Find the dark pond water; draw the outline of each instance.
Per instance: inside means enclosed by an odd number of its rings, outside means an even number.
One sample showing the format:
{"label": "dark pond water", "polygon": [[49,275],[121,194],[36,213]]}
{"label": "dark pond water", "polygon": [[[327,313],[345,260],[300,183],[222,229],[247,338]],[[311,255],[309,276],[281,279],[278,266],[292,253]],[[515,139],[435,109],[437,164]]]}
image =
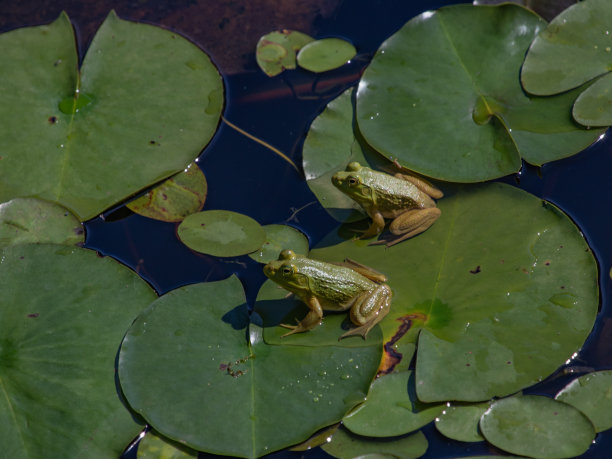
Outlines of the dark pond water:
{"label": "dark pond water", "polygon": [[[223,75],[226,88],[226,106],[224,115],[228,120],[278,148],[300,165],[302,143],[311,121],[331,99],[356,82],[378,46],[409,19],[424,10],[460,2],[424,0],[279,1],[183,0],[164,2],[141,0],[116,2],[105,0],[95,2],[42,0],[38,1],[5,1],[0,2],[0,32],[23,26],[52,22],[65,9],[75,25],[82,56],[96,30],[112,7],[122,18],[144,21],[170,28],[192,39],[210,54]],[[312,246],[336,225],[314,198],[300,175],[278,156],[223,124],[212,142],[200,156],[199,164],[207,176],[210,192],[204,209],[226,209],[248,214],[263,224],[286,223],[295,226],[308,235]],[[602,297],[601,312],[596,327],[583,348],[565,371],[585,372],[594,369],[612,369],[612,314],[608,309],[611,288],[612,240],[610,236],[612,192],[608,179],[612,170],[612,141],[609,135],[575,157],[548,164],[539,169],[527,165],[518,175],[501,179],[553,202],[571,216],[583,231],[599,262]],[[247,257],[221,259],[193,253],[176,239],[175,225],[128,214],[121,208],[86,223],[87,247],[118,259],[138,272],[161,294],[185,284],[222,279],[233,273],[239,275],[251,303],[264,279],[261,266]],[[348,66],[319,76],[298,70],[270,79],[257,69],[253,53],[258,36],[278,28],[297,29],[319,38],[330,36],[344,37],[354,43],[359,54]],[[447,440],[430,425],[423,429],[431,444],[425,458],[457,457],[498,452],[481,443],[466,444]],[[575,376],[561,371],[546,381],[529,389],[530,393],[553,394]],[[583,458],[612,457],[612,433],[599,434],[596,443]],[[302,453],[280,452],[272,457],[301,457]],[[326,457],[325,453],[318,449],[304,454],[308,457]]]}

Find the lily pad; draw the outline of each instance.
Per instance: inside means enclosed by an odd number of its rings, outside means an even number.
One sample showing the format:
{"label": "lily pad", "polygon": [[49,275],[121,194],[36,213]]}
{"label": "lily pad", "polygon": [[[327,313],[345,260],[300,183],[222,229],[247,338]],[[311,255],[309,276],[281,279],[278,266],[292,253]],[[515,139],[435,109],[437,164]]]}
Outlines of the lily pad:
{"label": "lily pad", "polygon": [[133,272],[110,258],[100,258],[94,251],[54,244],[25,244],[0,249],[0,366],[3,395],[0,399],[0,431],[2,435],[2,456],[14,458],[78,457],[118,457],[126,446],[142,429],[125,406],[116,384],[115,360],[122,337],[133,320],[156,296],[152,289]]}
{"label": "lily pad", "polygon": [[575,379],[559,392],[555,398],[560,401],[570,404],[585,414],[591,421],[595,427],[596,432],[600,432],[608,429],[612,427],[612,370],[605,370],[587,374]]}
{"label": "lily pad", "polygon": [[356,49],[352,44],[345,40],[337,38],[325,38],[309,42],[303,46],[297,55],[297,62],[299,66],[307,70],[318,73],[328,71],[340,67],[350,61],[356,54]]}
{"label": "lily pad", "polygon": [[52,243],[70,245],[77,245],[84,243],[84,230],[80,222],[66,209],[56,204],[33,198],[16,198],[8,202],[0,204],[0,247],[24,243]]}
{"label": "lily pad", "polygon": [[198,252],[221,257],[238,256],[253,252],[262,246],[266,239],[265,230],[254,219],[242,214],[224,210],[210,210],[193,214],[184,219],[179,226],[177,232],[181,241],[190,248]]}
{"label": "lily pad", "polygon": [[270,261],[278,259],[280,252],[285,249],[290,249],[297,253],[307,253],[309,249],[309,245],[308,238],[300,231],[290,226],[286,225],[273,224],[263,226],[266,236],[266,240],[262,246],[256,251],[248,255],[253,259],[260,263],[267,263]]}
{"label": "lily pad", "polygon": [[593,427],[589,420],[579,411],[571,406],[543,396],[528,395],[512,397],[496,401],[491,406],[483,415],[480,422],[480,427],[485,438],[495,446],[511,453],[537,458],[568,458],[578,456],[583,453],[590,447],[595,435]]}
{"label": "lily pad", "polygon": [[[263,340],[261,327],[249,321],[244,294],[238,278],[232,277],[222,281],[190,285],[170,292],[155,302],[136,320],[123,341],[119,358],[119,375],[122,388],[130,405],[163,435],[197,450],[232,456],[257,457],[302,441],[321,428],[336,422],[363,397],[374,374],[380,357],[380,340],[372,340],[358,348],[336,343],[332,346],[267,345]],[[350,359],[360,363],[360,369],[355,369],[345,363]]]}
{"label": "lily pad", "polygon": [[427,439],[421,431],[407,436],[381,439],[381,438],[362,437],[351,433],[343,428],[339,428],[328,443],[322,446],[323,450],[334,457],[342,459],[350,459],[372,454],[378,455],[389,456],[402,459],[409,459],[421,457],[427,451],[428,445]]}
{"label": "lily pad", "polygon": [[204,204],[207,192],[207,181],[202,171],[194,161],[185,169],[151,190],[144,195],[128,203],[127,207],[134,212],[149,218],[170,222],[180,222],[187,216],[201,210]]}
{"label": "lily pad", "polygon": [[279,31],[274,31],[261,37],[257,43],[256,52],[256,60],[260,68],[269,76],[274,76],[279,74],[286,69],[296,69],[296,51],[308,43],[313,41],[313,38],[301,32],[290,30],[281,30]]}
{"label": "lily pad", "polygon": [[470,404],[464,404],[448,403],[441,415],[436,420],[435,425],[438,431],[447,437],[458,441],[469,442],[476,442],[484,440],[479,430],[479,422],[481,417],[488,408],[490,403]]}
{"label": "lily pad", "polygon": [[111,12],[96,34],[79,70],[73,29],[65,12],[49,25],[19,29],[0,35],[0,78],[3,82],[0,94],[3,103],[0,109],[0,163],[0,202],[23,196],[34,196],[58,203],[69,209],[82,221],[92,217],[121,200],[181,170],[200,153],[215,132],[223,103],[222,80],[207,55],[195,45],[173,32],[154,26],[124,21]]}
{"label": "lily pad", "polygon": [[389,437],[401,435],[417,430],[435,419],[443,411],[443,406],[439,404],[429,405],[419,402],[416,398],[414,391],[414,378],[411,379],[412,371],[389,374],[378,378],[371,384],[369,392],[365,402],[344,417],[343,422],[344,426],[353,433],[364,436],[379,437]]}
{"label": "lily pad", "polygon": [[603,130],[585,130],[571,119],[571,107],[580,90],[548,98],[527,97],[520,85],[519,74],[525,53],[533,39],[546,24],[539,16],[515,4],[508,3],[496,6],[455,5],[424,13],[407,22],[401,29],[383,43],[362,76],[357,93],[357,115],[358,125],[367,143],[390,159],[397,160],[407,168],[430,177],[451,181],[476,182],[506,175],[518,171],[522,159],[537,165],[577,153],[596,140]]}
{"label": "lily pad", "polygon": [[508,395],[545,378],[561,365],[581,346],[593,327],[598,307],[597,264],[581,233],[567,216],[554,206],[518,189],[498,183],[479,186],[468,186],[446,189],[446,197],[438,202],[442,213],[435,225],[416,237],[402,242],[389,249],[380,245],[368,246],[362,241],[345,240],[338,234],[333,233],[308,255],[326,261],[337,261],[347,257],[384,273],[394,294],[390,313],[380,322],[386,342],[408,325],[399,343],[418,339],[416,363],[416,392],[422,402],[448,401],[484,401],[496,396]]}
{"label": "lily pad", "polygon": [[177,443],[165,439],[154,431],[149,430],[140,441],[138,445],[137,456],[138,459],[174,459],[197,458],[198,454],[197,451],[192,450]]}
{"label": "lily pad", "polygon": [[612,96],[612,74],[608,73],[600,78],[578,96],[574,104],[572,112],[574,119],[580,123],[587,126],[608,126],[612,125],[612,110],[611,106]]}

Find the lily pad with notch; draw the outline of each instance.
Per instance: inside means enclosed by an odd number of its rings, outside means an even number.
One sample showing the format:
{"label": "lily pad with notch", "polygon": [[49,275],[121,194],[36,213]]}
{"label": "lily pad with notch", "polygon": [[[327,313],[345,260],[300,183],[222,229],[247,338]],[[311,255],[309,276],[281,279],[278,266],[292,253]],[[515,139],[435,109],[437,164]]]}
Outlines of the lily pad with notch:
{"label": "lily pad with notch", "polygon": [[0,148],[2,155],[0,202],[16,197],[34,196],[62,204],[83,222],[131,195],[180,171],[200,153],[215,133],[223,104],[223,89],[221,77],[207,55],[195,45],[174,32],[150,25],[120,20],[112,10],[93,39],[79,70],[73,27],[64,12],[51,24],[14,30],[0,35],[0,78],[3,82],[0,97],[3,101],[0,111]]}
{"label": "lily pad with notch", "polygon": [[269,345],[263,340],[261,324],[255,313],[250,323],[244,294],[239,279],[232,277],[222,281],[196,284],[179,288],[161,297],[138,317],[126,335],[119,356],[119,376],[122,388],[130,405],[163,435],[197,450],[238,457],[258,457],[303,441],[319,429],[339,421],[345,413],[364,397],[380,358],[380,337],[366,341],[357,338],[361,345],[354,348],[334,340],[333,345],[322,345],[316,341],[307,346],[297,345],[288,340],[276,345]]}
{"label": "lily pad with notch", "polygon": [[270,261],[278,259],[279,254],[282,250],[289,249],[297,253],[307,253],[309,248],[308,238],[300,231],[288,225],[273,224],[263,226],[266,236],[266,240],[262,246],[257,250],[249,255],[252,259],[260,263],[266,263]]}

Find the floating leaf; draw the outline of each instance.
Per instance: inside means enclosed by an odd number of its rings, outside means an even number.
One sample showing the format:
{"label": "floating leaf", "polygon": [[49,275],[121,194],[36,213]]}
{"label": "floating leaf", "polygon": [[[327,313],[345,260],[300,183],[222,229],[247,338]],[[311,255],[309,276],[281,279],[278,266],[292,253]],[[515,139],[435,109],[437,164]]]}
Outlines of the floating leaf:
{"label": "floating leaf", "polygon": [[127,207],[134,212],[149,218],[170,222],[180,222],[187,216],[201,210],[204,204],[207,192],[207,184],[205,176],[194,161],[185,169],[151,190],[144,195],[128,203]]}
{"label": "floating leaf", "polygon": [[479,422],[481,417],[488,408],[490,403],[470,404],[449,404],[444,409],[442,413],[436,420],[435,425],[438,431],[447,437],[458,441],[469,442],[476,442],[484,440],[479,431]]}
{"label": "floating leaf", "polygon": [[254,252],[249,255],[252,259],[260,263],[266,263],[277,259],[281,251],[285,249],[290,249],[297,253],[308,253],[309,245],[307,237],[300,231],[288,225],[284,225],[272,224],[263,226],[266,236],[266,240],[259,250]]}
{"label": "floating leaf", "polygon": [[390,313],[380,322],[386,342],[401,330],[406,335],[397,343],[418,339],[416,363],[416,389],[419,400],[426,402],[454,400],[481,401],[513,393],[548,376],[580,347],[592,329],[598,308],[597,264],[585,241],[570,219],[554,206],[518,189],[502,184],[497,183],[481,186],[458,187],[455,191],[446,188],[447,194],[438,203],[442,213],[438,221],[425,232],[388,249],[382,245],[366,246],[363,241],[348,240],[338,244],[339,235],[333,234],[308,256],[326,261],[336,261],[348,257],[384,273],[394,294]]}
{"label": "floating leaf", "polygon": [[2,435],[2,456],[13,458],[80,457],[117,457],[142,428],[123,404],[115,381],[115,360],[122,337],[136,315],[157,296],[135,273],[110,258],[101,258],[93,251],[67,246],[47,244],[26,244],[0,249],[0,371],[3,395],[0,399],[0,431]]}
{"label": "floating leaf", "polygon": [[[356,338],[361,347],[351,347],[337,341],[331,346],[307,346],[293,345],[289,342],[271,346],[265,343],[259,326],[248,322],[247,306],[240,282],[235,276],[222,281],[190,285],[170,292],[155,302],[136,320],[124,339],[119,356],[119,375],[122,388],[130,405],[138,412],[160,433],[195,449],[230,456],[257,457],[302,441],[323,427],[336,422],[363,397],[376,370],[380,354],[380,338],[366,341]],[[347,364],[351,358],[360,368]],[[300,413],[296,417],[287,413]]]}
{"label": "floating leaf", "polygon": [[322,446],[323,450],[334,457],[342,459],[351,459],[357,457],[361,457],[368,454],[374,454],[389,455],[396,458],[405,459],[417,458],[423,455],[427,451],[428,445],[427,439],[421,431],[408,436],[382,439],[378,439],[367,437],[362,437],[352,434],[344,428],[340,428],[332,437],[330,442]]}
{"label": "floating leaf", "polygon": [[524,396],[516,396],[496,401],[491,406],[483,415],[480,422],[480,426],[482,433],[487,440],[495,446],[511,453],[537,458],[568,458],[578,456],[586,451],[595,437],[593,426],[581,412],[571,406],[543,396],[528,395]]}
{"label": "floating leaf", "polygon": [[8,202],[0,204],[0,247],[24,243],[53,243],[69,245],[77,245],[84,243],[84,231],[80,222],[66,209],[56,204],[33,198],[16,198]]}
{"label": "floating leaf", "polygon": [[611,106],[612,96],[612,74],[609,73],[599,79],[579,95],[576,100],[572,111],[574,119],[580,123],[587,126],[607,126],[612,125],[612,110]]}
{"label": "floating leaf", "polygon": [[560,401],[567,403],[578,409],[588,417],[595,427],[596,432],[600,432],[608,429],[612,427],[612,370],[605,370],[587,374],[575,379],[559,392],[555,398]]}
{"label": "floating leaf", "polygon": [[163,438],[154,431],[150,430],[145,435],[140,441],[138,445],[137,456],[138,459],[174,459],[195,458],[199,457],[197,451],[192,450],[179,444]]}
{"label": "floating leaf", "polygon": [[200,153],[215,131],[223,103],[222,80],[207,55],[194,45],[173,32],[154,26],[124,21],[111,12],[96,34],[79,71],[73,30],[64,12],[53,24],[15,30],[0,35],[1,87],[0,128],[0,202],[20,196],[34,196],[63,204],[82,220],[93,217],[118,201],[181,170]]}
{"label": "floating leaf", "polygon": [[383,43],[362,77],[357,94],[357,114],[358,126],[367,142],[390,159],[396,159],[407,168],[431,177],[452,181],[467,182],[482,181],[515,172],[521,167],[521,157],[530,163],[538,165],[576,153],[592,143],[604,131],[583,129],[571,120],[571,107],[580,90],[549,98],[528,97],[524,93],[518,77],[525,52],[533,39],[546,23],[531,11],[509,3],[497,6],[454,5],[416,16]]}
{"label": "floating leaf", "polygon": [[266,239],[265,230],[254,219],[242,214],[224,210],[210,210],[196,213],[188,216],[179,226],[177,232],[181,241],[194,251],[222,257],[238,256],[253,252],[262,246]]}
{"label": "floating leaf", "polygon": [[307,35],[297,31],[285,30],[271,32],[261,37],[257,43],[256,52],[256,60],[260,68],[269,76],[274,76],[281,73],[285,69],[296,69],[296,51],[314,39]]}
{"label": "floating leaf", "polygon": [[412,371],[394,373],[377,378],[371,385],[366,401],[342,419],[344,426],[352,432],[358,435],[376,437],[390,437],[405,434],[417,430],[432,421],[442,412],[443,406],[438,404],[434,405],[427,405],[419,402],[414,393],[414,381],[411,377]]}
{"label": "floating leaf", "polygon": [[334,38],[326,38],[312,41],[303,46],[297,55],[297,62],[299,66],[307,70],[318,73],[328,71],[340,67],[350,61],[356,54],[356,50],[354,46],[345,40]]}

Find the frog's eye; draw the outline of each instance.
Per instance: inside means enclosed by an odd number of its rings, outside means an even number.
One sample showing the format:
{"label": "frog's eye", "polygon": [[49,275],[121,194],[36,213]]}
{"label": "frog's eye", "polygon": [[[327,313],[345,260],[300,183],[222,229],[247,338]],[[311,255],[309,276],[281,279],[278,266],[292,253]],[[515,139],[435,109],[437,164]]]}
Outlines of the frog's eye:
{"label": "frog's eye", "polygon": [[355,186],[359,184],[359,179],[353,176],[349,176],[347,180],[349,186]]}
{"label": "frog's eye", "polygon": [[283,275],[284,276],[290,276],[294,274],[294,269],[293,265],[284,265],[281,267],[281,271]]}

